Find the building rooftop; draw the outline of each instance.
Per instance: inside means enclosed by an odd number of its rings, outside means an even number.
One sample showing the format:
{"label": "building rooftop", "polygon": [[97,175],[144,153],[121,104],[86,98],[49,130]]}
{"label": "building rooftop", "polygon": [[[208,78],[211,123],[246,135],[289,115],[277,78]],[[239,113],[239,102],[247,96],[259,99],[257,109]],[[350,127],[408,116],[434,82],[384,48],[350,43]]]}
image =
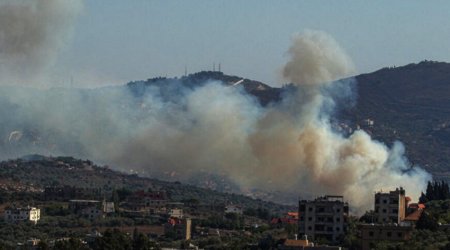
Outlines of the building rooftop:
{"label": "building rooftop", "polygon": [[82,203],[98,203],[101,201],[95,200],[85,200],[79,199],[75,199],[73,200],[69,200],[69,202],[74,202],[79,203],[77,202]]}

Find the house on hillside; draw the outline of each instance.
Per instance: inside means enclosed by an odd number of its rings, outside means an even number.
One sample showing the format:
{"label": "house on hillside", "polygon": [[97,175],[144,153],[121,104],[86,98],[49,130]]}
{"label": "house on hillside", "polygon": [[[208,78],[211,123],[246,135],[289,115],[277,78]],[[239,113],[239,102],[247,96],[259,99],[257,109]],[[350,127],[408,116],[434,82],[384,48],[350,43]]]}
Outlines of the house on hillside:
{"label": "house on hillside", "polygon": [[152,192],[138,191],[127,197],[126,201],[120,206],[126,210],[130,210],[136,212],[142,212],[151,214],[162,213],[166,212],[166,206],[168,202],[168,197],[164,191],[154,191]]}
{"label": "house on hillside", "polygon": [[33,207],[27,206],[29,207],[23,208],[9,208],[5,209],[4,213],[4,217],[5,221],[10,223],[14,223],[22,221],[30,221],[34,223],[35,225],[40,219],[40,209]]}
{"label": "house on hillside", "polygon": [[114,213],[115,211],[114,203],[112,202],[108,202],[104,200],[103,202],[96,200],[70,200],[69,203],[69,209],[73,214],[77,214],[92,220],[102,217],[104,218],[106,215]]}

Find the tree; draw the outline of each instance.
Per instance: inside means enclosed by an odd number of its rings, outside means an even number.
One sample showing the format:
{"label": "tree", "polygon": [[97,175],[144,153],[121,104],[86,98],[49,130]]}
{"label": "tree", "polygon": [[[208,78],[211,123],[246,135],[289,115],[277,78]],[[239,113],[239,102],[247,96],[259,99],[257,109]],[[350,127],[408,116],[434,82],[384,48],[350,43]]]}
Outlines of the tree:
{"label": "tree", "polygon": [[132,243],[130,238],[126,234],[121,232],[117,229],[112,230],[108,229],[104,233],[103,237],[97,237],[93,245],[93,249],[96,250],[104,249],[119,250],[132,250]]}
{"label": "tree", "polygon": [[425,211],[424,211],[417,222],[416,226],[417,226],[418,229],[427,229],[432,231],[436,231],[439,227],[439,225],[437,221]]}
{"label": "tree", "polygon": [[133,250],[147,250],[151,249],[152,246],[151,246],[149,238],[144,234],[139,232],[133,240]]}
{"label": "tree", "polygon": [[55,242],[54,249],[63,250],[88,250],[89,248],[82,243],[81,240],[72,238],[68,239],[70,240],[57,241]]}
{"label": "tree", "polygon": [[37,244],[39,250],[46,250],[50,249],[49,246],[46,241],[41,240],[38,244],[38,246]]}
{"label": "tree", "polygon": [[441,200],[450,199],[450,191],[448,183],[447,183],[443,181],[439,182],[437,181],[433,182],[429,181],[427,185],[426,194],[425,193],[426,198],[428,201],[437,200]]}
{"label": "tree", "polygon": [[428,202],[429,201],[426,195],[422,192],[421,191],[421,196],[419,198],[419,202],[420,204],[424,204]]}
{"label": "tree", "polygon": [[366,211],[364,215],[360,217],[359,221],[361,222],[368,223],[374,223],[375,217],[375,212],[372,210],[368,211]]}

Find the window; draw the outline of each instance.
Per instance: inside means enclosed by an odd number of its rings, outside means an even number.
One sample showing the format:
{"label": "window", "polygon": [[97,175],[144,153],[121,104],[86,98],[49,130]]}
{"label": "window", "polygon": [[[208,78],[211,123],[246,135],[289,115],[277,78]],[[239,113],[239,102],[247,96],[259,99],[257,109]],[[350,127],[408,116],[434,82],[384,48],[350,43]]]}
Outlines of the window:
{"label": "window", "polygon": [[336,218],[336,222],[340,222],[340,218],[338,218],[340,217]]}
{"label": "window", "polygon": [[312,221],[312,217],[308,217],[308,221]]}
{"label": "window", "polygon": [[385,209],[382,210],[383,213],[387,213],[387,210]]}
{"label": "window", "polygon": [[374,236],[374,232],[373,231],[369,231],[369,236],[372,237]]}
{"label": "window", "polygon": [[309,225],[308,230],[312,230],[312,227],[310,226]]}
{"label": "window", "polygon": [[393,209],[392,212],[394,213],[398,213],[398,209]]}
{"label": "window", "polygon": [[336,231],[339,232],[340,231],[340,227],[336,227]]}
{"label": "window", "polygon": [[387,200],[385,198],[383,201],[384,204],[387,204]]}
{"label": "window", "polygon": [[310,206],[308,210],[311,212],[313,211],[313,208],[311,207]]}
{"label": "window", "polygon": [[391,232],[387,232],[387,237],[391,237],[392,235],[392,233]]}
{"label": "window", "polygon": [[402,238],[403,236],[402,232],[398,232],[397,235],[399,238]]}

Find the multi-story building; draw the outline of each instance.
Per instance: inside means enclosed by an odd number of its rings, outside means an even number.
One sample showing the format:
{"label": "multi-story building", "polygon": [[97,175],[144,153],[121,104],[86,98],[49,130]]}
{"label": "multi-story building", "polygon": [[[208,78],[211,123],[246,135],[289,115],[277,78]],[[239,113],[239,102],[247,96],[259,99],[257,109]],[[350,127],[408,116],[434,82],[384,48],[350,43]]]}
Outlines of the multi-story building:
{"label": "multi-story building", "polygon": [[325,239],[331,242],[336,242],[340,236],[344,235],[346,224],[346,220],[348,213],[348,203],[343,201],[343,196],[331,196],[329,195],[324,197],[320,197],[314,200],[299,200],[299,235],[307,235],[310,239],[316,240],[320,238]]}
{"label": "multi-story building", "polygon": [[6,222],[32,221],[35,225],[40,219],[40,209],[33,207],[29,207],[29,206],[25,208],[10,208],[5,210],[4,214],[4,218]]}
{"label": "multi-story building", "polygon": [[360,224],[358,225],[361,248],[363,250],[373,249],[378,242],[385,241],[391,242],[400,241],[405,241],[410,239],[416,223],[419,219],[425,207],[423,204],[412,203],[408,205],[411,200],[409,197],[405,196],[405,190],[401,187],[387,193],[379,192],[375,193],[375,208],[373,221],[369,224]]}
{"label": "multi-story building", "polygon": [[70,200],[69,203],[69,209],[72,213],[80,215],[88,218],[89,219],[94,219],[102,217],[105,217],[106,215],[113,214],[115,211],[114,203],[112,202],[107,202],[105,199],[103,202],[96,200]]}
{"label": "multi-story building", "polygon": [[396,223],[398,224],[405,219],[406,213],[407,204],[410,198],[405,196],[405,191],[401,186],[400,188],[396,188],[396,190],[385,193],[381,192],[377,192],[375,195],[375,211],[374,209],[375,219],[374,217],[376,223]]}
{"label": "multi-story building", "polygon": [[166,211],[166,206],[168,202],[168,197],[164,191],[156,191],[150,192],[138,191],[127,197],[126,201],[122,205],[125,209],[133,211],[149,212],[151,214],[158,213]]}

